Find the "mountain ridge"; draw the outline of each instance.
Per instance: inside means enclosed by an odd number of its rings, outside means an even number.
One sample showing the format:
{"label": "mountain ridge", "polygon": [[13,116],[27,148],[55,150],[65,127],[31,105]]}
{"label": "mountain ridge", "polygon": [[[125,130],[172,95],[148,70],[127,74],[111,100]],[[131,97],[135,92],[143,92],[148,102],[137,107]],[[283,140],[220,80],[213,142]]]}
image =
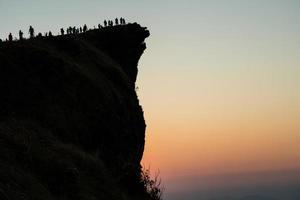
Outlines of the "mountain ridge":
{"label": "mountain ridge", "polygon": [[1,94],[0,123],[0,192],[4,199],[19,199],[23,195],[25,199],[149,199],[141,181],[141,171],[140,162],[143,155],[146,125],[143,115],[143,111],[135,91],[135,83],[138,70],[138,62],[146,47],[144,40],[150,35],[148,30],[135,23],[92,30],[81,34],[46,37],[38,37],[26,40],[0,43],[0,90]]}

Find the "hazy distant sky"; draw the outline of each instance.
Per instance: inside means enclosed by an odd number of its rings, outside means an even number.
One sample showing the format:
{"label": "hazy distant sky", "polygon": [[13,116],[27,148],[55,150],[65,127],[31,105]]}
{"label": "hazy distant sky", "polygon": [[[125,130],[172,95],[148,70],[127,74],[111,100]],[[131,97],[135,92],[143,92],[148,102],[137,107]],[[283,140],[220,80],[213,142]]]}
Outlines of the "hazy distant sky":
{"label": "hazy distant sky", "polygon": [[[0,37],[5,39],[10,31],[15,35],[20,28],[26,33],[29,25],[33,25],[38,33],[51,30],[56,33],[63,27],[87,24],[91,26],[96,25],[106,19],[124,17],[131,22],[138,22],[150,29],[151,37],[146,41],[148,48],[140,61],[138,83],[140,100],[145,112],[147,127],[146,149],[143,163],[147,165],[151,164],[152,169],[160,169],[166,188],[167,197],[179,192],[184,194],[194,189],[190,199],[198,199],[201,188],[210,189],[221,188],[231,184],[229,178],[223,178],[229,174],[249,174],[254,185],[264,179],[260,172],[274,172],[275,186],[282,178],[284,183],[296,182],[294,175],[278,175],[278,171],[300,170],[300,0],[197,0],[173,1],[156,0],[148,1],[134,0],[124,1],[118,0],[58,1],[29,0],[25,1],[9,0],[0,0]],[[235,183],[245,184],[245,178],[236,179]],[[266,179],[273,180],[269,173]],[[208,180],[200,183],[194,180]]]}

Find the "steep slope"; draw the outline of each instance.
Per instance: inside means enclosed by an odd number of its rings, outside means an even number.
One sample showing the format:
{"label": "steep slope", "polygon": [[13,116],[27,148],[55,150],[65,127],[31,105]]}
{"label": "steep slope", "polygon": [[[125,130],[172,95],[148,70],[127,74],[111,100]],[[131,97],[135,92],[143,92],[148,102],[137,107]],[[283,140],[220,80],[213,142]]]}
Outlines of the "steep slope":
{"label": "steep slope", "polygon": [[0,199],[57,199],[134,199],[134,196],[142,199],[147,197],[140,183],[140,162],[144,148],[145,124],[143,116],[143,112],[134,89],[137,72],[138,61],[146,47],[144,41],[149,35],[149,31],[137,24],[109,27],[103,29],[91,30],[83,34],[36,38],[28,40],[0,44],[0,153]]}

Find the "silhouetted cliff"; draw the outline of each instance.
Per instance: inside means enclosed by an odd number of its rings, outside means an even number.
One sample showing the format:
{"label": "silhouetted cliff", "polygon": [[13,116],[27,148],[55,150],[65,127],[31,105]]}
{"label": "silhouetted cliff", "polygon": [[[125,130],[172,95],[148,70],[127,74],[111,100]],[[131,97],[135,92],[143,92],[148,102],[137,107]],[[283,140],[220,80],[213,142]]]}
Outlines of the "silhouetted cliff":
{"label": "silhouetted cliff", "polygon": [[92,30],[82,34],[37,38],[15,42],[0,43],[0,151],[0,199],[84,199],[88,200],[97,199],[148,199],[140,182],[140,161],[143,156],[145,132],[145,123],[142,110],[135,91],[135,85],[138,61],[146,47],[144,41],[149,35],[149,31],[137,24],[122,25],[103,29]]}

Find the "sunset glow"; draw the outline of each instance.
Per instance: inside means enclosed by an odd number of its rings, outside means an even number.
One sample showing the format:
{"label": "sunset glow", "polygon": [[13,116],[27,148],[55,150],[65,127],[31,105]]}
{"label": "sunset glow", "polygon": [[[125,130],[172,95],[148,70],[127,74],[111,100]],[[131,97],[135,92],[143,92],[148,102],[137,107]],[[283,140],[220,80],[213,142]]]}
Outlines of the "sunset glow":
{"label": "sunset glow", "polygon": [[[24,8],[38,7],[42,4],[38,2],[20,6],[18,1],[0,1],[1,8],[0,19],[9,19],[1,25],[1,38],[5,38],[10,30],[16,35],[19,28],[26,29],[29,24],[34,23],[37,29],[43,32],[50,29],[57,30],[61,27],[73,24],[87,24],[91,26],[106,18],[122,16],[130,22],[137,22],[149,29],[151,36],[146,40],[147,48],[139,63],[139,71],[137,83],[140,102],[143,108],[147,126],[145,151],[142,163],[146,168],[150,166],[154,174],[158,169],[166,189],[166,200],[173,200],[171,196],[179,199],[194,200],[199,199],[198,193],[204,189],[221,188],[250,185],[268,191],[260,185],[273,187],[270,191],[276,191],[275,187],[282,188],[289,192],[300,182],[300,156],[300,5],[299,0],[237,0],[219,1],[215,0],[161,1],[90,1],[84,5],[81,1],[72,1],[70,7],[60,1],[47,6],[38,19],[29,11],[21,17],[9,15],[8,9],[18,10]],[[211,199],[209,191],[203,199]],[[194,196],[187,198],[180,198],[188,194]],[[80,15],[69,17],[72,12]],[[245,191],[239,188],[238,192]],[[290,193],[292,198],[295,193]]]}

